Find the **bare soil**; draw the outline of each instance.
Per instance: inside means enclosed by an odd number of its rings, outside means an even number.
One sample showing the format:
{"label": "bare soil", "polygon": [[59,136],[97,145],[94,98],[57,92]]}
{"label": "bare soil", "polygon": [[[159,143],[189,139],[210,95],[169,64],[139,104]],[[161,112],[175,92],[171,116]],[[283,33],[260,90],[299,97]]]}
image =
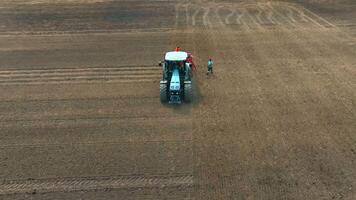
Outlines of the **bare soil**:
{"label": "bare soil", "polygon": [[[274,199],[339,199],[356,200],[356,91],[356,3],[352,0],[229,1],[176,1],[154,0],[86,1],[82,0],[52,1],[44,0],[10,1],[4,0],[0,5],[0,199]],[[156,65],[166,51],[172,50],[176,45],[193,54],[199,67],[194,77],[195,98],[193,103],[174,106],[160,104],[159,99],[159,82],[162,70]],[[206,76],[205,64],[209,57],[215,61],[214,75]]]}

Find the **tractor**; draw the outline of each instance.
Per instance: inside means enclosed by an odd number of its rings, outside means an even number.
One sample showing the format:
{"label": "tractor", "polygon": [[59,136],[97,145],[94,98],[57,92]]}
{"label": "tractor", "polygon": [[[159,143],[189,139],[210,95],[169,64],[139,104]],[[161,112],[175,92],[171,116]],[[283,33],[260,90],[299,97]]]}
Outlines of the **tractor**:
{"label": "tractor", "polygon": [[174,51],[165,53],[165,59],[158,65],[162,66],[163,76],[160,82],[160,99],[162,103],[176,104],[180,104],[183,102],[191,102],[193,97],[192,92],[191,70],[192,64],[186,61],[189,57],[188,53],[181,51]]}

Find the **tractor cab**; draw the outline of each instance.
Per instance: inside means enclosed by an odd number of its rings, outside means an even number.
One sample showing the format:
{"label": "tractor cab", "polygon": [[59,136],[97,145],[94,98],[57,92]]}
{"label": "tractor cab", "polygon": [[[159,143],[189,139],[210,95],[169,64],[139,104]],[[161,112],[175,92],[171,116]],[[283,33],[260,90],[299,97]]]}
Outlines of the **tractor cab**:
{"label": "tractor cab", "polygon": [[[175,52],[170,52],[166,53],[164,63],[164,68],[165,72],[164,74],[166,77],[171,76],[173,72],[174,72],[177,68],[180,76],[184,76],[186,75],[185,72],[190,72],[190,71],[186,69],[189,64],[186,61],[188,57],[188,54],[185,52],[179,51],[181,52],[177,52],[173,51]],[[186,78],[191,78],[187,76]]]}
{"label": "tractor cab", "polygon": [[185,85],[191,84],[191,78],[190,74],[191,70],[190,68],[190,64],[186,62],[189,55],[185,52],[179,51],[175,51],[171,52],[166,52],[164,61],[159,64],[162,66],[163,75],[162,80],[160,83],[160,96],[162,102],[175,103],[181,103],[183,100],[187,102],[191,99],[191,85],[187,86]]}

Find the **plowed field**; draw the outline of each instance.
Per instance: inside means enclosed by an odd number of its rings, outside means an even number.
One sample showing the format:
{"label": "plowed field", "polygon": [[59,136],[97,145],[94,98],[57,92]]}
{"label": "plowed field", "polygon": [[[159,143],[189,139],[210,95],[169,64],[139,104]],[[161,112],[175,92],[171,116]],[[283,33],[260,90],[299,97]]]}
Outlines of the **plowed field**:
{"label": "plowed field", "polygon": [[[0,7],[0,199],[220,199],[294,199],[298,200],[333,199],[355,200],[356,195],[356,3],[351,0],[328,1],[318,0],[261,1],[249,0],[243,1],[221,0],[217,1],[139,0],[67,0],[63,1],[35,0],[2,0]],[[159,84],[162,69],[157,65],[166,51],[173,50],[176,46],[193,53],[198,69],[194,76],[194,103],[173,106],[161,104],[159,100]],[[206,62],[211,57],[215,62],[214,75],[206,76]]]}

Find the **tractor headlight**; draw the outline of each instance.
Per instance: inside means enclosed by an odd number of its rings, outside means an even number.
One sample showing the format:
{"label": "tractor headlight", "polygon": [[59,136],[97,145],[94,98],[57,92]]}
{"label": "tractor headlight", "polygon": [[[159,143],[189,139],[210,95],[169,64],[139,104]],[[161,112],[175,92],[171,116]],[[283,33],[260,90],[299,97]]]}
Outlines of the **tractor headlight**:
{"label": "tractor headlight", "polygon": [[180,88],[180,86],[178,85],[174,86],[173,84],[170,88],[170,90],[174,91],[178,91]]}

